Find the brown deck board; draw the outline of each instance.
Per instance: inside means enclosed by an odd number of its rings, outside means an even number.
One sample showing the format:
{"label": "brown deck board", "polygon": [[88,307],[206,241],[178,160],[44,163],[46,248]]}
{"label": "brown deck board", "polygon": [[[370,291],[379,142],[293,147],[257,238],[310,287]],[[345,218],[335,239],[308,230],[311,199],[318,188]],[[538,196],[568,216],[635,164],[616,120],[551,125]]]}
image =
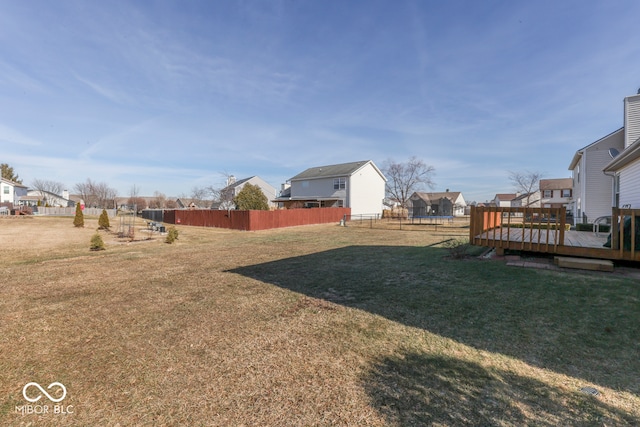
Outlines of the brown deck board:
{"label": "brown deck board", "polygon": [[[514,228],[510,228],[507,234],[507,228],[503,228],[488,231],[477,237],[483,241],[487,240],[492,241],[524,242],[528,247],[530,243],[535,246],[546,246],[548,241],[549,246],[556,246],[556,233],[552,230],[537,230]],[[593,232],[571,231],[565,231],[565,237],[564,246],[592,248],[602,248],[608,237],[600,233],[597,237]]]}

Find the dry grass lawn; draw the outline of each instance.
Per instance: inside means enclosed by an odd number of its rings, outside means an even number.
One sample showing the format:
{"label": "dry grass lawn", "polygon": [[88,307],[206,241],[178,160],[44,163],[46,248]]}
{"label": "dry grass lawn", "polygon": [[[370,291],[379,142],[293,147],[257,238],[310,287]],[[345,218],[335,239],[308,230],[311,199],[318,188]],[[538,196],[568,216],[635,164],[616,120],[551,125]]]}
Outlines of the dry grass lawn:
{"label": "dry grass lawn", "polygon": [[[89,252],[89,242],[97,227],[97,218],[85,219],[85,229],[74,229],[71,218],[0,219],[0,425],[175,426],[478,425],[640,425],[640,290],[636,281],[615,275],[513,269],[496,260],[448,260],[440,242],[466,235],[467,229],[458,225],[420,232],[325,225],[253,232],[179,226],[179,239],[170,246],[157,234],[150,240],[128,242],[102,231],[106,251]],[[22,389],[28,382],[65,384],[67,395],[59,404],[44,397],[31,406],[49,406],[47,414],[24,414],[15,409],[27,405]],[[584,387],[593,387],[601,393],[595,397],[579,391]],[[53,413],[55,404],[71,410],[70,414]],[[52,387],[53,398],[60,397],[61,388]]]}

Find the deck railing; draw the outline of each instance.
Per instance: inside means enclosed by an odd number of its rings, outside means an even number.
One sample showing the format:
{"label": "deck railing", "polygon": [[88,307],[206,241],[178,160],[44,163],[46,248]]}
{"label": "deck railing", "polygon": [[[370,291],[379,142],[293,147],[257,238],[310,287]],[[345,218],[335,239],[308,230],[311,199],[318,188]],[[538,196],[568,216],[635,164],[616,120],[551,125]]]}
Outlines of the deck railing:
{"label": "deck railing", "polygon": [[640,247],[640,241],[638,241],[636,234],[640,225],[640,209],[630,209],[612,208],[611,235],[611,249],[617,251],[620,259],[635,259]]}
{"label": "deck railing", "polygon": [[[640,209],[630,209],[612,208],[610,242],[609,247],[595,247],[574,245],[575,241],[565,243],[565,233],[569,227],[565,208],[517,208],[495,207],[471,207],[469,242],[474,245],[498,248],[561,254],[575,256],[636,261],[640,262]],[[589,230],[581,233],[591,233]]]}
{"label": "deck railing", "polygon": [[513,247],[512,239],[517,233],[520,249],[525,250],[545,251],[564,244],[566,225],[566,208],[522,208],[500,207],[471,207],[470,226],[470,241],[473,245],[495,247]]}

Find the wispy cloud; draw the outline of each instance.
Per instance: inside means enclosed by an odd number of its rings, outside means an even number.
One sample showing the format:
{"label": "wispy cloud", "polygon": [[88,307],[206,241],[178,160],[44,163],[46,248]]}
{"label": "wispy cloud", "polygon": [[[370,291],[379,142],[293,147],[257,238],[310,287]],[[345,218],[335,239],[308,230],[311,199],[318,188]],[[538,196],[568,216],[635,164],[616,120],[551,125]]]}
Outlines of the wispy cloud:
{"label": "wispy cloud", "polygon": [[0,123],[0,142],[8,144],[14,144],[26,146],[40,146],[43,144],[37,140],[25,135],[19,131],[8,126]]}
{"label": "wispy cloud", "polygon": [[106,85],[97,83],[86,78],[82,77],[76,73],[74,73],[74,77],[79,81],[90,88],[98,94],[103,97],[112,102],[119,104],[131,104],[135,101],[131,96],[124,92],[120,90],[114,89]]}

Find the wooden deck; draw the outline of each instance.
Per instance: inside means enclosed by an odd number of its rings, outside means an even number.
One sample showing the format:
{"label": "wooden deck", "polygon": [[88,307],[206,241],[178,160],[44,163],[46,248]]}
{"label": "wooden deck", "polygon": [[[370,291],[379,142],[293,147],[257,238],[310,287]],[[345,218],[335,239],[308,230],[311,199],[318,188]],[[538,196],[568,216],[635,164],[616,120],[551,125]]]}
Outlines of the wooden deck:
{"label": "wooden deck", "polygon": [[[629,210],[613,209],[612,242],[613,249],[602,246],[607,241],[608,233],[600,233],[596,234],[591,231],[568,231],[565,223],[566,213],[564,208],[553,209],[543,208],[479,208],[475,207],[471,209],[470,241],[472,245],[491,247],[503,250],[513,250],[537,252],[600,259],[640,261],[640,250],[635,250],[635,237],[631,238],[631,245],[627,239],[625,247],[618,243],[623,240],[623,218],[640,217],[640,210]],[[635,222],[631,221],[631,236],[635,234]]]}
{"label": "wooden deck", "polygon": [[[509,241],[520,244],[523,248],[529,247],[548,246],[555,246],[559,244],[558,239],[558,235],[554,231],[542,230],[533,230],[518,228],[513,228],[507,231],[497,228],[477,236],[481,241],[491,240],[492,241],[496,240]],[[602,248],[607,240],[607,236],[600,232],[598,236],[591,232],[566,231],[564,234],[564,245],[575,247],[598,248]]]}

